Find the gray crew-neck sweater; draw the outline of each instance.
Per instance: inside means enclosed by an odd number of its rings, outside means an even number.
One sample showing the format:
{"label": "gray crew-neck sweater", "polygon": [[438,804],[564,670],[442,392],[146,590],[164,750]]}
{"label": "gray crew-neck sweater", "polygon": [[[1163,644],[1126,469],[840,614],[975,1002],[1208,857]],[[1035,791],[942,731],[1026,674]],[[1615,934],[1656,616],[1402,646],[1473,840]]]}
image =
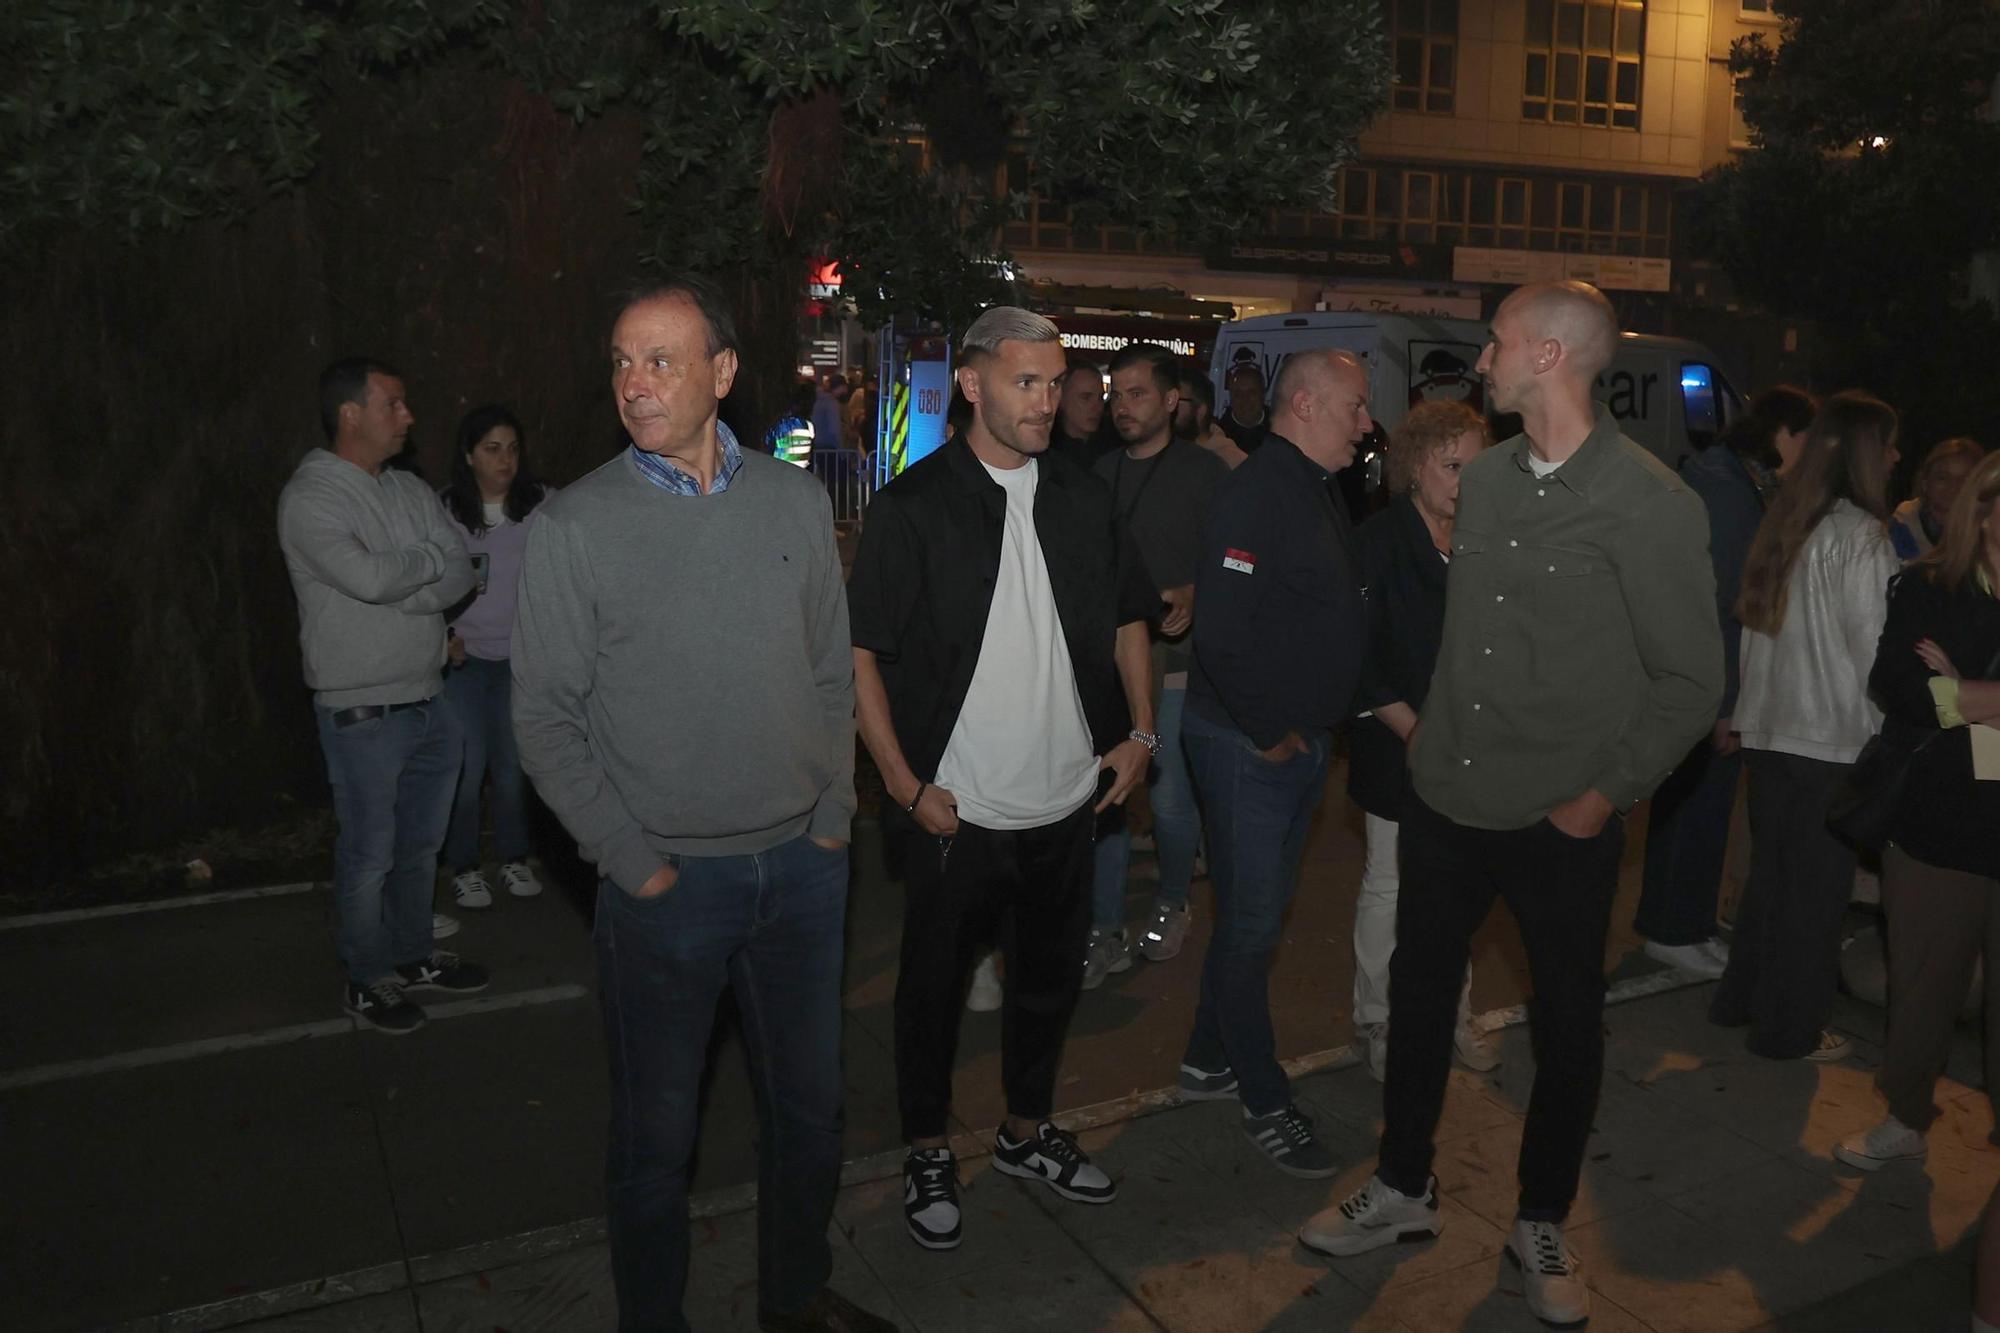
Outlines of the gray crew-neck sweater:
{"label": "gray crew-neck sweater", "polygon": [[826,492],[808,472],[746,450],[741,470],[722,494],[680,496],[649,483],[624,452],[542,505],[529,534],[511,650],[514,722],[523,769],[599,870],[627,891],[636,890],[674,854],[720,856],[761,852],[804,833],[846,840],[855,808],[852,657],[845,594]]}
{"label": "gray crew-neck sweater", "polygon": [[337,710],[360,705],[389,705],[429,699],[439,692],[446,649],[445,611],[474,587],[474,573],[459,533],[430,489],[416,476],[389,468],[374,475],[324,449],[313,449],[303,458],[281,494],[277,518],[281,544],[299,606],[301,650],[306,681],[320,707]]}

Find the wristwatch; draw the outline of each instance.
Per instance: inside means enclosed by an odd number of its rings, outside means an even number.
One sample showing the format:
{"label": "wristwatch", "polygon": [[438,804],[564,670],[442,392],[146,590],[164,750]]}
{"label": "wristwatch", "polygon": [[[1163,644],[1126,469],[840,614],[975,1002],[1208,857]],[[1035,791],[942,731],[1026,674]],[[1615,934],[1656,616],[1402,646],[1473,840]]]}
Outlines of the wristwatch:
{"label": "wristwatch", "polygon": [[1150,755],[1155,758],[1159,756],[1163,747],[1163,739],[1159,734],[1134,729],[1129,734],[1129,739],[1136,740],[1145,745]]}

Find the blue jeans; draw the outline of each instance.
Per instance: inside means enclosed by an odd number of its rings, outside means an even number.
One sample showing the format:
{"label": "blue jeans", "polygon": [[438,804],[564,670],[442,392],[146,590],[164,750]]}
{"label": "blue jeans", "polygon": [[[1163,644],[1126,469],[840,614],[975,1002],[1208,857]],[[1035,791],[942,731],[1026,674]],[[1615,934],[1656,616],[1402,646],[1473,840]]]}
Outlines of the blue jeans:
{"label": "blue jeans", "polygon": [[[1156,725],[1162,740],[1162,751],[1151,770],[1148,798],[1153,817],[1160,875],[1157,902],[1164,906],[1184,907],[1188,900],[1202,827],[1181,735],[1185,689],[1174,689],[1161,692]],[[1132,842],[1124,809],[1114,808],[1099,835],[1094,856],[1093,925],[1104,931],[1116,930],[1124,924],[1124,896]]]}
{"label": "blue jeans", "polygon": [[452,669],[445,679],[444,698],[456,717],[464,738],[464,762],[458,780],[445,849],[445,866],[456,874],[480,865],[480,791],[489,775],[491,783],[495,857],[501,864],[525,860],[529,847],[524,801],[525,781],[518,757],[511,717],[511,675],[509,662],[468,657],[463,665]]}
{"label": "blue jeans", "polygon": [[437,699],[341,728],[332,724],[333,709],[314,707],[338,824],[334,872],[338,952],[349,980],[360,986],[390,975],[396,966],[427,959],[432,949],[432,907],[438,852],[444,836],[461,759],[461,741],[451,710]]}
{"label": "blue jeans", "polygon": [[1210,871],[1216,899],[1216,919],[1203,970],[1198,1008],[1184,1061],[1207,1073],[1231,1068],[1239,1081],[1241,1103],[1250,1115],[1269,1115],[1290,1104],[1289,1081],[1276,1058],[1268,995],[1268,972],[1296,880],[1307,829],[1324,791],[1332,736],[1325,729],[1304,733],[1307,750],[1279,764],[1265,761],[1245,734],[1188,712],[1181,729],[1209,831]]}
{"label": "blue jeans", "polygon": [[681,1309],[689,1266],[688,1176],[698,1123],[700,1086],[720,994],[731,987],[741,1019],[759,1118],[758,1265],[760,1308],[786,1314],[808,1303],[832,1271],[827,1233],[840,1173],[843,1090],[841,989],[849,856],[801,837],[755,855],[674,858],[680,879],[659,897],[640,901],[607,880],[600,883],[594,934],[610,1068],[612,1110],[607,1171],[609,1239],[622,1333],[689,1329]]}

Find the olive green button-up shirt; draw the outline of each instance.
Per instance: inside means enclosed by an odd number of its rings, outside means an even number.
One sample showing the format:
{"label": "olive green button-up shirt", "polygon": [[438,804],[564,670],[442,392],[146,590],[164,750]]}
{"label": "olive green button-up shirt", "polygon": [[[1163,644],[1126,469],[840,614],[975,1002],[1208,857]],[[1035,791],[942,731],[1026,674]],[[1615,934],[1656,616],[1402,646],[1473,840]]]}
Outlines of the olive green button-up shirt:
{"label": "olive green button-up shirt", "polygon": [[1547,478],[1534,475],[1525,433],[1483,453],[1464,469],[1454,534],[1442,648],[1410,759],[1415,791],[1429,806],[1459,824],[1490,829],[1526,828],[1555,807],[1595,787],[1622,812],[1650,793],[1713,724],[1723,692],[1723,659],[1704,506],[1676,474],[1622,434],[1601,406],[1593,429],[1580,448]]}

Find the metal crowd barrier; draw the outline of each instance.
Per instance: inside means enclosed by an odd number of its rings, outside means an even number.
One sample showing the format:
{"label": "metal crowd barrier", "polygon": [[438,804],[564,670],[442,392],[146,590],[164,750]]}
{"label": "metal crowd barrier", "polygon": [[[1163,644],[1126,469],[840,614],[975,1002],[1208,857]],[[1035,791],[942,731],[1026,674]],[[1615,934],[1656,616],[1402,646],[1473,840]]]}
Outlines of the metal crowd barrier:
{"label": "metal crowd barrier", "polygon": [[827,449],[813,448],[810,455],[809,468],[827,489],[831,498],[835,528],[849,530],[859,529],[864,510],[872,492],[872,472],[865,454],[856,449]]}

